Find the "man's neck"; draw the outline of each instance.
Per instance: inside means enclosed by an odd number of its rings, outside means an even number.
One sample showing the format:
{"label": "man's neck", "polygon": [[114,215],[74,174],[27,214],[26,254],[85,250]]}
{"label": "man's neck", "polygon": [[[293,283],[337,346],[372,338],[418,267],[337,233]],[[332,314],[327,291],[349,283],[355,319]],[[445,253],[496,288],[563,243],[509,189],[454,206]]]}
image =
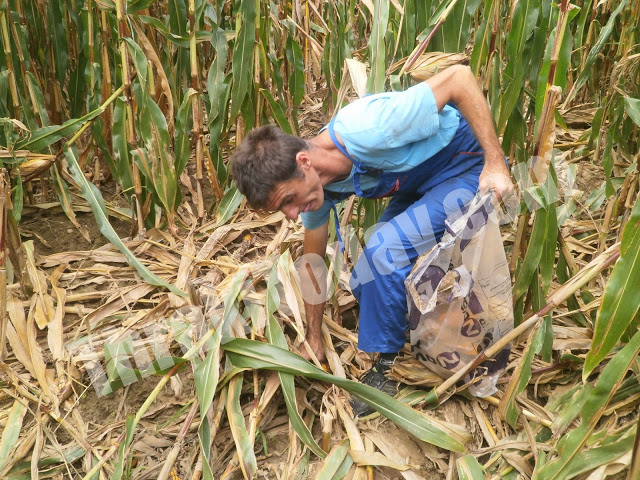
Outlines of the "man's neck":
{"label": "man's neck", "polygon": [[353,167],[352,161],[343,154],[335,145],[331,139],[327,130],[324,130],[319,135],[307,141],[311,148],[309,152],[312,164],[324,186],[330,183],[342,180],[348,177]]}

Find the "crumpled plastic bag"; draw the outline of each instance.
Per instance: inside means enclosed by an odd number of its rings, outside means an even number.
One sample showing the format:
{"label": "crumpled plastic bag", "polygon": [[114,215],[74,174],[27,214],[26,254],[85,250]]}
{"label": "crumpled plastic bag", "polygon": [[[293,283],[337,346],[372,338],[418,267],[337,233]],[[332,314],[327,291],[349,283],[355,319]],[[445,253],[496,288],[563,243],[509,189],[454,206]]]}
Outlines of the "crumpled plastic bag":
{"label": "crumpled plastic bag", "polygon": [[[405,283],[407,293],[411,348],[414,356],[436,374],[446,378],[476,358],[478,354],[501,338],[513,328],[512,284],[499,226],[498,212],[492,202],[492,194],[475,198],[455,219],[448,219],[442,241],[428,253],[419,258]],[[508,345],[495,357],[486,361],[464,378],[465,382],[473,382],[469,387],[470,394],[480,397],[490,396],[497,391],[496,384],[500,375],[507,366],[510,350]]]}

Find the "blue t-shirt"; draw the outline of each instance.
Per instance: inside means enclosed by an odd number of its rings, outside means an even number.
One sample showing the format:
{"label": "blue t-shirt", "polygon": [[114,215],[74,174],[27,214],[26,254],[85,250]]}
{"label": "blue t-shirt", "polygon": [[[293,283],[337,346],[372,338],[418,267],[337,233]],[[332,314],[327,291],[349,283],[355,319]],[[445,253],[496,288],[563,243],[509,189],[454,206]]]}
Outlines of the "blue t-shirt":
{"label": "blue t-shirt", "polygon": [[[403,172],[413,168],[432,157],[449,144],[458,129],[460,115],[456,109],[446,105],[440,113],[431,88],[423,82],[403,92],[388,92],[367,96],[356,101],[339,110],[334,121],[334,130],[343,142],[348,153],[365,167],[381,170],[385,172]],[[332,204],[331,200],[325,198],[323,206],[318,210],[301,214],[303,225],[310,230],[320,227],[327,221]],[[323,186],[326,191],[342,193],[354,193],[353,180],[355,165],[348,178]],[[360,184],[363,191],[371,190],[377,186],[377,177],[360,175]]]}

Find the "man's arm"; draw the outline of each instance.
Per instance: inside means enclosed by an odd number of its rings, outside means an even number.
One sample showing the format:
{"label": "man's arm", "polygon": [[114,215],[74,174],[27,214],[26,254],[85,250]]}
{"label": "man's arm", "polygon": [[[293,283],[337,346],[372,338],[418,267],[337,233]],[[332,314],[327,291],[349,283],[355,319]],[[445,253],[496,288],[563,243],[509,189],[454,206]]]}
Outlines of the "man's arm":
{"label": "man's arm", "polygon": [[[312,230],[305,229],[304,238],[304,254],[317,254],[322,261],[315,262],[311,262],[312,267],[312,272],[307,272],[314,277],[311,282],[303,282],[302,289],[302,293],[307,323],[307,328],[306,339],[317,359],[322,362],[325,358],[321,329],[325,304],[324,300],[320,303],[314,302],[310,303],[306,300],[310,300],[317,296],[317,288],[323,293],[326,288],[326,267],[324,263],[324,259],[326,251],[328,235],[328,220],[324,225]],[[302,356],[310,360],[311,355],[302,348]]]}
{"label": "man's arm", "polygon": [[441,111],[447,103],[453,102],[466,120],[474,133],[484,152],[485,165],[480,176],[479,186],[481,193],[493,188],[499,199],[509,196],[513,191],[513,184],[504,161],[504,154],[495,130],[493,120],[485,98],[470,68],[466,66],[459,65],[453,66],[425,81],[432,89],[439,111]]}

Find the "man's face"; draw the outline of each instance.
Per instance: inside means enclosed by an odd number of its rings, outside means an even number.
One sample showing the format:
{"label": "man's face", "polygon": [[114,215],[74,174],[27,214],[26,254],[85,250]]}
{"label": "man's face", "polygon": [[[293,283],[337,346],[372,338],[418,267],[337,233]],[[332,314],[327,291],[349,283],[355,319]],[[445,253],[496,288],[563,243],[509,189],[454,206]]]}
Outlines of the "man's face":
{"label": "man's face", "polygon": [[282,211],[290,220],[296,220],[299,214],[305,212],[318,210],[322,205],[324,201],[324,194],[321,182],[316,171],[312,168],[301,168],[303,175],[302,177],[295,177],[286,181],[281,182],[276,185],[269,198],[268,209],[273,211],[278,210]]}

